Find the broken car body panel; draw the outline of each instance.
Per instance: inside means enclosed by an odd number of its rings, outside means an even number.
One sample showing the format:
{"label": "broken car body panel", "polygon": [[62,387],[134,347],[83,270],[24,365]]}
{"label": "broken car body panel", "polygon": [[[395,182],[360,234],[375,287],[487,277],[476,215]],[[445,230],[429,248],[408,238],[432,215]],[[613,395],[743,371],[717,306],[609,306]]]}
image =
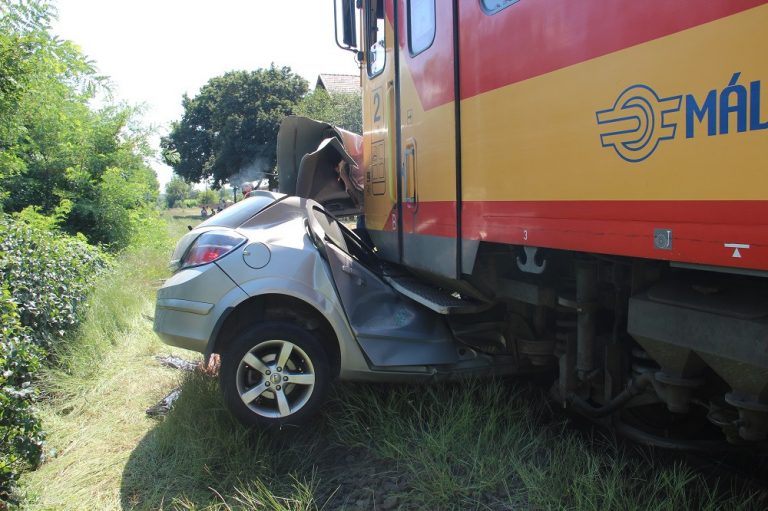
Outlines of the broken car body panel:
{"label": "broken car body panel", "polygon": [[282,121],[278,135],[277,148],[278,167],[280,171],[280,191],[289,195],[295,195],[312,199],[323,205],[328,211],[337,216],[354,215],[362,212],[364,177],[362,169],[362,136],[347,131],[329,124],[298,116],[289,116]]}

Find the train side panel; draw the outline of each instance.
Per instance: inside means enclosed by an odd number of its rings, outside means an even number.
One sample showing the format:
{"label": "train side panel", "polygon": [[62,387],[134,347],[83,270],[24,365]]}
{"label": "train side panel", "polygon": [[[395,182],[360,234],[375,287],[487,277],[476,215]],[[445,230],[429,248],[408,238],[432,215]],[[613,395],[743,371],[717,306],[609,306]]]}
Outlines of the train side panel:
{"label": "train side panel", "polygon": [[[467,241],[484,241],[768,271],[768,58],[768,7],[765,0],[659,1],[644,4],[627,0],[570,2],[563,0],[519,1],[489,16],[475,0],[459,2],[461,193],[458,203],[449,179],[427,181],[434,172],[421,171],[419,216],[401,219],[408,230],[425,236],[452,237],[450,219],[460,209],[461,237]],[[408,85],[401,93],[418,95],[420,121],[440,130],[453,111],[453,89],[433,85],[454,80],[450,66],[425,70],[408,54],[401,20],[401,74]],[[398,230],[397,208],[393,206],[387,216],[375,200],[369,229],[387,232]],[[452,29],[438,24],[436,41],[449,45],[440,33]],[[403,133],[411,129],[406,114],[402,117]],[[434,168],[426,158],[421,168]]]}

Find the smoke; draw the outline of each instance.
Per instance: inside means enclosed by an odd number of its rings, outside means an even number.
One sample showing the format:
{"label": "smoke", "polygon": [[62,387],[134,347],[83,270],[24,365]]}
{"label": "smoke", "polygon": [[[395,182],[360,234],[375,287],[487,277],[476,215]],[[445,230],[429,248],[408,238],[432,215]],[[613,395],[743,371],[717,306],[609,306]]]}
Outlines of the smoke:
{"label": "smoke", "polygon": [[245,166],[237,173],[231,176],[228,180],[233,187],[239,187],[245,182],[249,182],[253,183],[255,188],[264,188],[268,187],[268,179],[273,170],[269,165],[269,159],[264,157],[257,157]]}

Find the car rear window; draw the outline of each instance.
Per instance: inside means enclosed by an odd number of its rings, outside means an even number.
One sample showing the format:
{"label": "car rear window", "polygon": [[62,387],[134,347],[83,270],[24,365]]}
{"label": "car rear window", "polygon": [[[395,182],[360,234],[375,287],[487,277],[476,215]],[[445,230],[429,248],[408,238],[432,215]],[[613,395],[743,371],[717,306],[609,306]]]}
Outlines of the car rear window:
{"label": "car rear window", "polygon": [[210,226],[216,226],[232,228],[238,227],[264,209],[268,206],[285,196],[281,194],[265,194],[247,198],[227,208],[204,221],[197,227]]}

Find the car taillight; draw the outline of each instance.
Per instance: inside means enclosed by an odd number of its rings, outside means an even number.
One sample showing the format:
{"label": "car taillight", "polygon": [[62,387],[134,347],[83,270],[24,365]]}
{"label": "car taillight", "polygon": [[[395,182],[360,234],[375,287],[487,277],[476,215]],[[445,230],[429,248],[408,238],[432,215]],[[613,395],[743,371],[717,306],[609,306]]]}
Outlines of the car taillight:
{"label": "car taillight", "polygon": [[185,268],[210,263],[224,256],[239,246],[245,241],[244,237],[238,234],[230,232],[206,232],[199,236],[190,247],[181,262],[180,268]]}

